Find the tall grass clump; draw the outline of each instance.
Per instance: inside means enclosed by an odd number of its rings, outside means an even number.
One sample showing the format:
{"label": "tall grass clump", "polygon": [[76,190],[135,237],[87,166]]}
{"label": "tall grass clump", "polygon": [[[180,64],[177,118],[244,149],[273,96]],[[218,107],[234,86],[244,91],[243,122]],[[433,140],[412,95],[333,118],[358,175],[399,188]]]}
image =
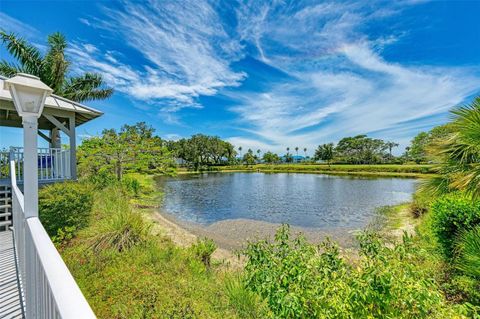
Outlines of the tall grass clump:
{"label": "tall grass clump", "polygon": [[272,315],[268,307],[262,299],[254,292],[246,287],[244,282],[240,275],[235,274],[225,277],[225,290],[230,304],[236,311],[241,318],[248,319],[254,319],[271,318]]}
{"label": "tall grass clump", "polygon": [[144,219],[139,212],[133,211],[128,201],[128,197],[124,194],[122,189],[117,187],[110,187],[101,192],[102,200],[95,203],[94,211],[104,216],[98,221],[98,225],[93,229],[95,233],[90,240],[92,249],[96,252],[111,249],[121,252],[143,242],[149,234],[150,226]]}

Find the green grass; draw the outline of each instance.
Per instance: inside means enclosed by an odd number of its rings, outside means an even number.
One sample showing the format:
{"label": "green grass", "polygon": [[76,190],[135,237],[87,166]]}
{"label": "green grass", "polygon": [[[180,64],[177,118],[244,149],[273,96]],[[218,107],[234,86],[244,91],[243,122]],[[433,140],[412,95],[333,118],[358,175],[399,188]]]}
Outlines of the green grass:
{"label": "green grass", "polygon": [[431,165],[404,164],[406,165],[390,164],[367,165],[335,164],[333,165],[321,164],[257,164],[252,166],[238,165],[219,167],[219,171],[249,171],[272,172],[285,172],[308,173],[323,173],[336,174],[353,175],[376,176],[391,176],[414,177],[422,177],[434,174]]}
{"label": "green grass", "polygon": [[[150,222],[141,218],[142,210],[134,209],[123,191],[114,187],[110,187],[95,194],[94,205],[89,226],[78,233],[77,237],[59,247],[62,255],[68,266],[98,318],[241,318],[240,313],[250,312],[238,301],[231,302],[223,279],[224,273],[214,265],[205,265],[202,256],[198,256],[194,250],[177,247],[167,237],[145,233]],[[258,299],[252,298],[247,306]],[[236,308],[237,303],[241,310]]]}

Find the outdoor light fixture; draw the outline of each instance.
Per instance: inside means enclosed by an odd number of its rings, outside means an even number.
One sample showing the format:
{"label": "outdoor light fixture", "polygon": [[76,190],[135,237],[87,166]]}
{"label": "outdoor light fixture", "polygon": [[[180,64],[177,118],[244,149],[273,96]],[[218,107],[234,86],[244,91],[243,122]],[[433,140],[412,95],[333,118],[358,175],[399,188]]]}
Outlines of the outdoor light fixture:
{"label": "outdoor light fixture", "polygon": [[13,102],[18,113],[22,117],[34,117],[39,118],[42,113],[46,97],[50,95],[53,91],[53,90],[41,81],[38,77],[29,74],[19,73],[13,77],[5,81],[5,88],[9,90],[11,94]]}

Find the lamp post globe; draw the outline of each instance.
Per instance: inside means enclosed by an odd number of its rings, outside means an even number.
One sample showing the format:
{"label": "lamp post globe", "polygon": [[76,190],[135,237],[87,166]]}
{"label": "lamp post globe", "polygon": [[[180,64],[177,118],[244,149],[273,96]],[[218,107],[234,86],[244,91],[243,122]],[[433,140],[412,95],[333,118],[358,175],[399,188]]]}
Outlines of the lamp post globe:
{"label": "lamp post globe", "polygon": [[23,132],[24,138],[24,158],[23,162],[24,178],[24,195],[25,201],[24,205],[25,213],[25,218],[38,216],[38,154],[37,141],[38,119],[42,114],[46,98],[51,94],[53,90],[41,81],[38,77],[31,75],[22,73],[18,73],[13,77],[5,81],[5,88],[9,90],[17,113],[22,117]]}

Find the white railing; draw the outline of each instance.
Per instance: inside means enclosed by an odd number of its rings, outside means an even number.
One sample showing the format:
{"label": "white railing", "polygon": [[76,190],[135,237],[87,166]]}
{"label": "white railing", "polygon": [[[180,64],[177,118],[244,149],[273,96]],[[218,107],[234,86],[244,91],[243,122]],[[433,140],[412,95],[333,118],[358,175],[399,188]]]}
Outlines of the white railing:
{"label": "white railing", "polygon": [[[58,148],[38,148],[38,181],[50,181],[70,179],[71,178],[70,155],[70,151]],[[24,158],[23,149],[22,147],[11,147],[9,152],[4,152],[0,153],[0,178],[4,178],[9,177],[10,171],[7,164],[11,161],[15,161],[16,177],[18,182],[22,182],[24,175],[23,162]]]}
{"label": "white railing", "polygon": [[24,196],[17,185],[15,170],[16,162],[10,161],[13,213],[14,243],[21,286],[21,291],[26,319],[43,318],[85,319],[96,318],[94,314],[72,276],[45,230],[38,217],[31,217],[25,218],[25,201]]}

